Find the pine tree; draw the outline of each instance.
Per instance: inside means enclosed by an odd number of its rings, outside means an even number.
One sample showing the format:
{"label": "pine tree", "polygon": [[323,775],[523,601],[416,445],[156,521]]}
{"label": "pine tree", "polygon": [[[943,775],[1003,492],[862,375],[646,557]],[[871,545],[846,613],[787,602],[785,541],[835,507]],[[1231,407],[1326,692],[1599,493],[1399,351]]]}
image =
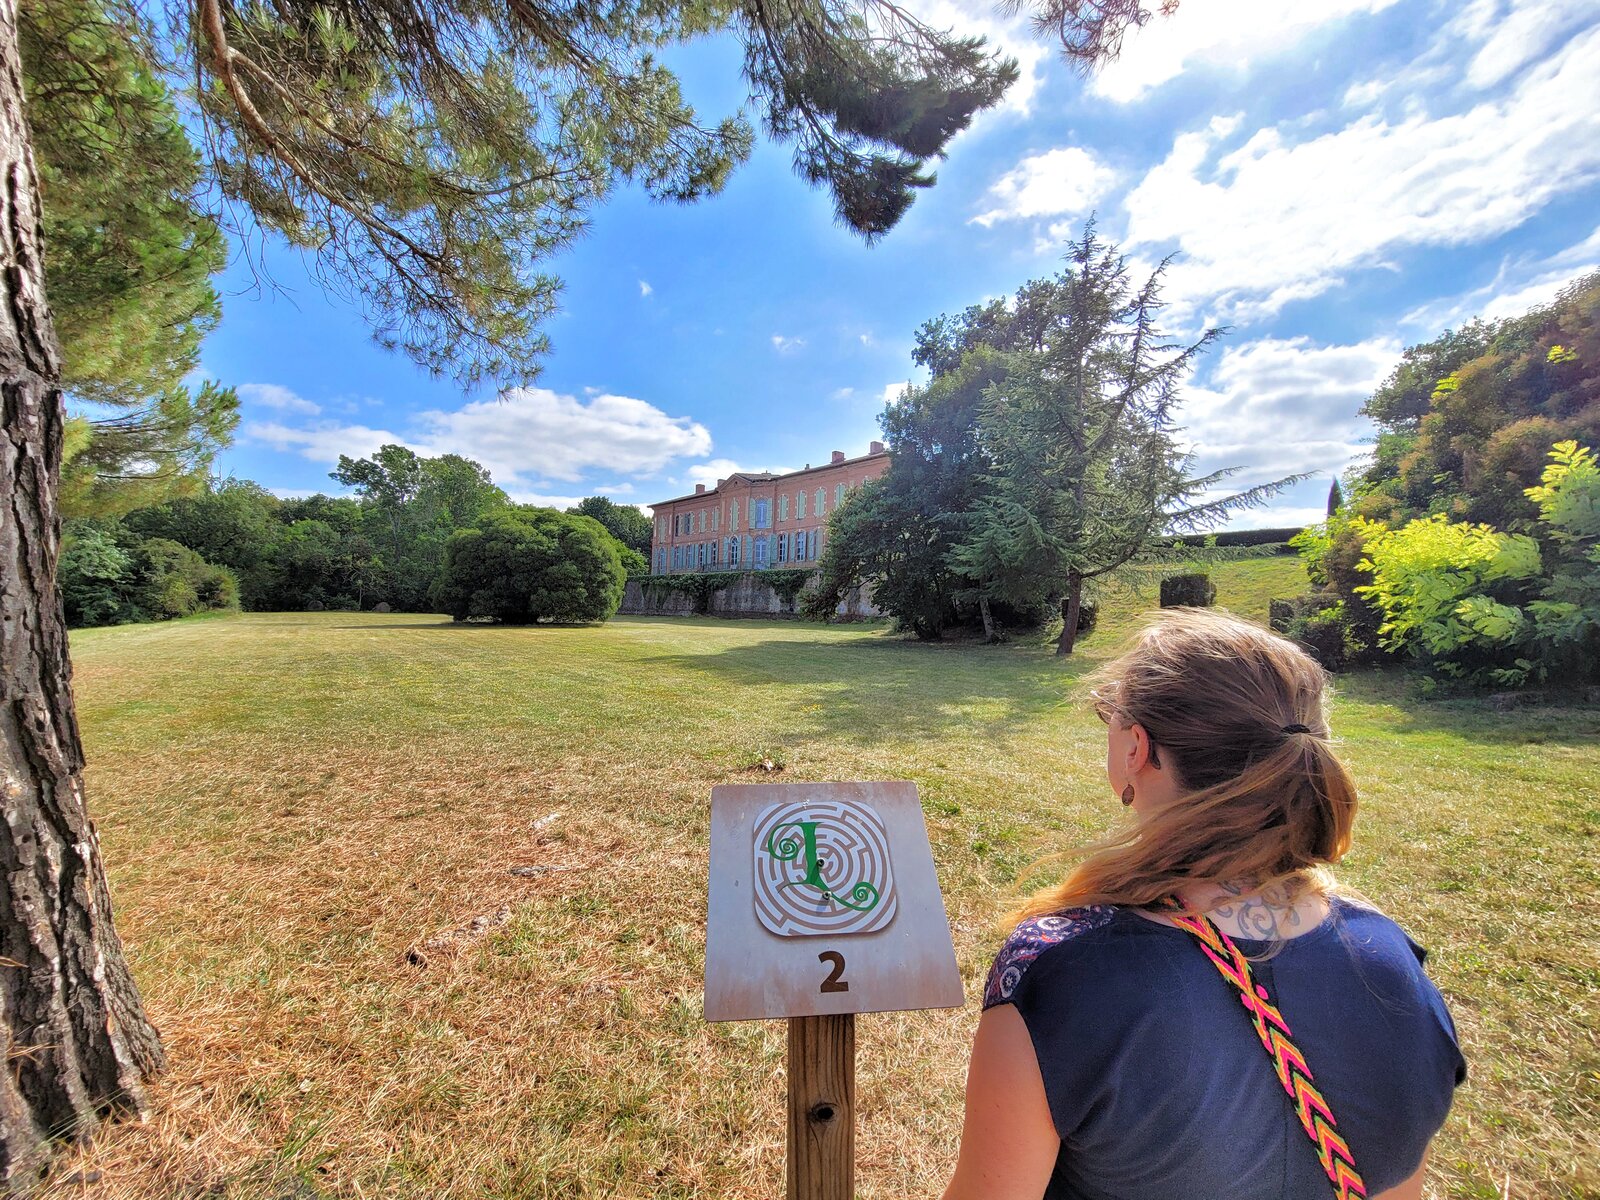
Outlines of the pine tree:
{"label": "pine tree", "polygon": [[1212,495],[1231,469],[1193,475],[1193,457],[1176,438],[1179,385],[1220,331],[1210,329],[1188,347],[1171,344],[1158,328],[1162,264],[1135,290],[1122,255],[1099,240],[1091,220],[1081,239],[1068,245],[1065,269],[1053,278],[1026,284],[1015,300],[1013,323],[1031,331],[1028,344],[1011,352],[1011,368],[1002,384],[990,389],[979,418],[979,434],[992,463],[985,489],[965,518],[967,535],[950,553],[952,567],[975,580],[975,595],[1018,604],[1047,593],[1060,597],[1063,625],[1056,652],[1065,656],[1073,650],[1085,583],[1113,572],[1165,537],[1211,528],[1233,510],[1261,502],[1299,477],[1285,479],[1220,498]]}
{"label": "pine tree", "polygon": [[1338,478],[1334,477],[1331,482],[1327,502],[1327,517],[1335,517],[1343,503],[1343,496],[1341,486]]}
{"label": "pine tree", "polygon": [[192,389],[185,381],[198,367],[200,343],[220,319],[220,301],[209,280],[225,262],[226,239],[195,196],[201,175],[199,158],[181,124],[173,95],[157,76],[149,44],[100,0],[31,0],[18,16],[24,82],[42,195],[46,287],[62,352],[63,382],[73,414],[67,425],[60,504],[65,518],[114,516],[202,486],[216,453],[228,440],[238,420],[236,393],[211,382]]}

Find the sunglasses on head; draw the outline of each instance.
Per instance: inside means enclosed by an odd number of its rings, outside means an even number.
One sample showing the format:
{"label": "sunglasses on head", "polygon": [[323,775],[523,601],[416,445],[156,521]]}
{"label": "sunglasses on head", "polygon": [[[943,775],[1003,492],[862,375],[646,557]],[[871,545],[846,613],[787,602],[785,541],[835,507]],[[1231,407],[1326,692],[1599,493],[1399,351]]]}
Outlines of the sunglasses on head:
{"label": "sunglasses on head", "polygon": [[1113,717],[1122,715],[1120,710],[1112,699],[1105,693],[1099,690],[1091,690],[1089,694],[1094,712],[1105,723],[1109,725]]}
{"label": "sunglasses on head", "polygon": [[[1105,724],[1110,725],[1114,716],[1130,725],[1134,723],[1131,717],[1106,694],[1098,690],[1093,690],[1089,693],[1092,706],[1096,714]],[[1160,767],[1160,760],[1154,739],[1150,738],[1149,753],[1151,765]]]}

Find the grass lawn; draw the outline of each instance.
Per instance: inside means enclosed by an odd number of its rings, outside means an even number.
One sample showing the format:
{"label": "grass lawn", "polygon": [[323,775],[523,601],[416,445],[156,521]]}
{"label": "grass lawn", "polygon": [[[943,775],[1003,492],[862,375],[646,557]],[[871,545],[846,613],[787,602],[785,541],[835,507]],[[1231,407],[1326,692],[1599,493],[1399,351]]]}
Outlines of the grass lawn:
{"label": "grass lawn", "polygon": [[[700,1016],[709,790],[769,756],[784,767],[777,780],[913,779],[920,788],[970,1001],[966,1010],[860,1018],[858,1192],[882,1200],[937,1196],[953,1161],[976,997],[1020,870],[1038,857],[1092,839],[1123,817],[1103,778],[1103,727],[1072,694],[1074,677],[1109,655],[1137,605],[1124,599],[1067,664],[1036,643],[916,645],[877,627],[630,617],[583,629],[454,626],[435,617],[336,613],[259,615],[75,633],[72,644],[89,779],[122,935],[172,1061],[149,1123],[117,1125],[57,1173],[45,1194],[148,1200],[775,1196],[783,1181],[783,1024],[705,1025]],[[1435,1150],[1430,1192],[1455,1197],[1600,1196],[1594,1129],[1600,1124],[1600,709],[1491,713],[1475,703],[1416,703],[1398,675],[1343,678],[1335,723],[1365,802],[1347,878],[1431,947],[1430,969],[1453,1005],[1473,1073]],[[1294,559],[1258,559],[1219,568],[1219,603],[1263,620],[1267,598],[1302,586]]]}

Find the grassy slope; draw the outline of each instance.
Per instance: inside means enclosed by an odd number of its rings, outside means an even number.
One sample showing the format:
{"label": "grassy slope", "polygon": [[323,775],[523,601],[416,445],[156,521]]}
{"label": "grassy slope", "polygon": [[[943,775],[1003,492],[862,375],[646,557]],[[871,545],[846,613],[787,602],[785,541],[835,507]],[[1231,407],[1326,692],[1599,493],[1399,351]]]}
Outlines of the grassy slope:
{"label": "grassy slope", "polygon": [[[338,614],[273,615],[76,633],[73,645],[90,780],[123,936],[174,1061],[153,1122],[107,1132],[80,1164],[105,1173],[90,1195],[147,1200],[298,1195],[353,1197],[771,1196],[782,1176],[782,1025],[707,1026],[699,1019],[708,791],[769,754],[787,766],[780,779],[911,778],[919,784],[970,996],[979,985],[1018,871],[1034,858],[1103,833],[1122,812],[1103,784],[1103,728],[1070,695],[1072,678],[1103,658],[1136,618],[1125,598],[1066,665],[1038,646],[914,645],[870,627],[624,618],[594,629],[452,627],[433,618]],[[1373,675],[1344,680],[1335,719],[1366,804],[1348,877],[1433,949],[1430,967],[1452,1001],[1475,1072],[1435,1153],[1434,1188],[1451,1196],[1547,1196],[1596,1195],[1591,1139],[1599,1097],[1596,836],[1600,831],[1600,714],[1588,710],[1490,715],[1478,707],[1412,704],[1401,680]],[[965,1011],[861,1018],[859,1188],[864,1197],[936,1195],[953,1156],[973,1005]],[[1260,620],[1268,596],[1297,590],[1298,563],[1280,558],[1231,564],[1220,571],[1221,602]],[[487,915],[489,930],[406,961],[408,948]],[[525,864],[570,868],[533,877],[507,875]]]}

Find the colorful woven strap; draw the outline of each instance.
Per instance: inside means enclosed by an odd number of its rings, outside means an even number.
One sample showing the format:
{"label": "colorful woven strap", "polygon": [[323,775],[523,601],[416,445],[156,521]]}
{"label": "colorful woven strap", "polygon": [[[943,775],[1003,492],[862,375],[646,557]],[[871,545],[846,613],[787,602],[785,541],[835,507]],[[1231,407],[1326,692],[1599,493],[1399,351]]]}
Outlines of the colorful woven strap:
{"label": "colorful woven strap", "polygon": [[1325,1099],[1314,1085],[1312,1071],[1292,1039],[1290,1028],[1281,1012],[1272,1004],[1267,989],[1255,981],[1249,961],[1226,934],[1204,915],[1190,916],[1176,898],[1167,898],[1162,907],[1173,922],[1190,933],[1227,982],[1235,988],[1261,1042],[1339,1200],[1367,1197],[1367,1192],[1347,1144],[1337,1131],[1337,1123]]}

